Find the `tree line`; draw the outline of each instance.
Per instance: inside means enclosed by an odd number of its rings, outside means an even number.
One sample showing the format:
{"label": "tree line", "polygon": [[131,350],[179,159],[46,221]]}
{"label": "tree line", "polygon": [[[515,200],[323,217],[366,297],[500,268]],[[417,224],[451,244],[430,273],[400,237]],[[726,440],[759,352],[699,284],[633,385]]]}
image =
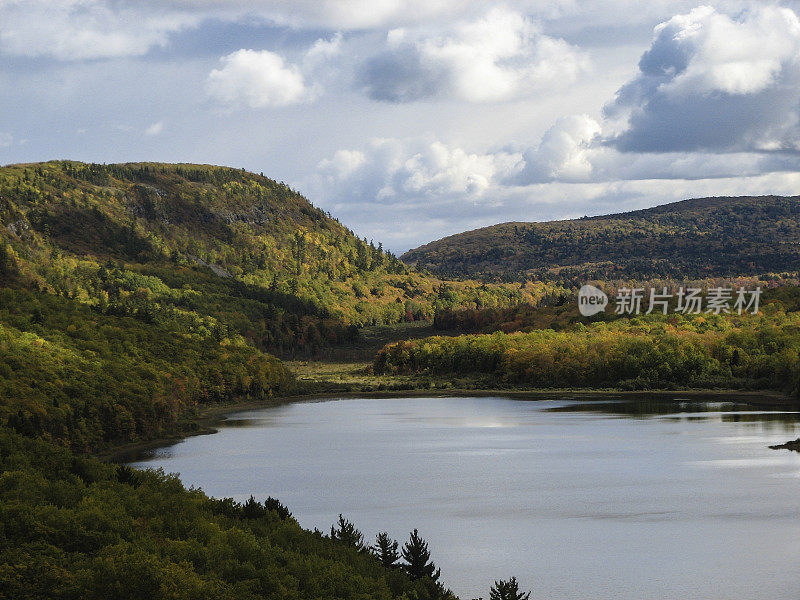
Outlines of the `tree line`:
{"label": "tree line", "polygon": [[582,387],[638,389],[714,388],[768,389],[797,394],[800,387],[800,313],[788,312],[778,303],[765,306],[766,313],[758,315],[652,315],[588,324],[579,323],[559,331],[546,329],[506,334],[502,332],[481,335],[439,336],[387,345],[376,354],[373,369],[379,374],[483,374],[491,376],[495,384],[543,388],[567,388]]}

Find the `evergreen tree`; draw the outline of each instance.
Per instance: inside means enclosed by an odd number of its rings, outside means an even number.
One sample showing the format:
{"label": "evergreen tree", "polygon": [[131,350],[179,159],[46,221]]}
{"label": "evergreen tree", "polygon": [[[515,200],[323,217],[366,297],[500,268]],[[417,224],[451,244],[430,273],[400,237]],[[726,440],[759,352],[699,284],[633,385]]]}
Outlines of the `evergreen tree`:
{"label": "evergreen tree", "polygon": [[353,547],[360,551],[365,550],[363,535],[355,526],[352,522],[346,519],[339,513],[338,522],[331,527],[331,532],[330,537],[345,544]]}
{"label": "evergreen tree", "polygon": [[376,537],[376,543],[371,549],[373,554],[385,568],[394,568],[400,557],[398,550],[398,542],[390,538],[387,532],[379,532]]}
{"label": "evergreen tree", "polygon": [[490,600],[529,600],[531,592],[524,593],[520,592],[518,583],[515,577],[510,577],[512,578],[506,581],[502,580],[495,582],[490,591]]}
{"label": "evergreen tree", "polygon": [[266,508],[251,495],[242,507],[242,516],[247,519],[258,519],[264,517],[266,514]]}
{"label": "evergreen tree", "polygon": [[419,536],[417,528],[410,535],[409,541],[402,547],[402,557],[407,563],[404,568],[413,581],[426,577],[433,581],[439,580],[440,572],[435,565],[430,559],[430,553],[428,549],[428,544]]}

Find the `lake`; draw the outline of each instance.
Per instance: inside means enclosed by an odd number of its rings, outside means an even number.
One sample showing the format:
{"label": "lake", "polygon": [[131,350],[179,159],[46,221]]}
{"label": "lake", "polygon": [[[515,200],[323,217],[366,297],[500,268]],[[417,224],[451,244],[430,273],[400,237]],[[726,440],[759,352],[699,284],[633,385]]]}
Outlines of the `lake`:
{"label": "lake", "polygon": [[278,497],[305,528],[328,531],[340,512],[353,521],[371,542],[378,531],[386,530],[402,543],[415,526],[429,544],[433,559],[442,570],[442,581],[465,600],[487,594],[493,580],[513,576],[538,599],[631,599],[796,600],[800,595],[800,454],[766,447],[800,437],[800,416],[797,412],[760,410],[728,402],[703,402],[650,398],[520,400],[498,397],[351,399],[305,402],[230,414],[216,434],[189,438],[132,464],[180,473],[181,481],[216,497]]}

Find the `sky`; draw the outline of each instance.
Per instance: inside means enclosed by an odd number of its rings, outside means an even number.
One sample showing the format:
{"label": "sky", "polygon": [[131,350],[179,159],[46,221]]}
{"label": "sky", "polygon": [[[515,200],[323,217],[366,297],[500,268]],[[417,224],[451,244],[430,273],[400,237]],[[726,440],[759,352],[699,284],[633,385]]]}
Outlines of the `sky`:
{"label": "sky", "polygon": [[138,161],[188,162],[242,167],[287,183],[359,234],[398,253],[443,236],[501,222],[551,220],[626,211],[693,197],[800,193],[800,1],[566,0],[522,0],[502,2],[443,0],[0,0],[0,164],[66,159],[104,163]]}

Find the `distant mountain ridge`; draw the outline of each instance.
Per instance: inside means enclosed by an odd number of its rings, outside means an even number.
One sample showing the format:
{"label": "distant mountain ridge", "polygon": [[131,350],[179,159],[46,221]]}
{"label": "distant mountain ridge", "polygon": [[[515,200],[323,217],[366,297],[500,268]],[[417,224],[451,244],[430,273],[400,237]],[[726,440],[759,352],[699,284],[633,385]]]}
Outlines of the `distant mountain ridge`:
{"label": "distant mountain ridge", "polygon": [[690,199],[636,211],[568,220],[544,222],[509,222],[449,236],[406,252],[401,259],[408,264],[416,264],[438,275],[510,280],[527,278],[573,282],[582,279],[630,279],[723,277],[794,273],[800,269],[800,196],[746,196]]}

